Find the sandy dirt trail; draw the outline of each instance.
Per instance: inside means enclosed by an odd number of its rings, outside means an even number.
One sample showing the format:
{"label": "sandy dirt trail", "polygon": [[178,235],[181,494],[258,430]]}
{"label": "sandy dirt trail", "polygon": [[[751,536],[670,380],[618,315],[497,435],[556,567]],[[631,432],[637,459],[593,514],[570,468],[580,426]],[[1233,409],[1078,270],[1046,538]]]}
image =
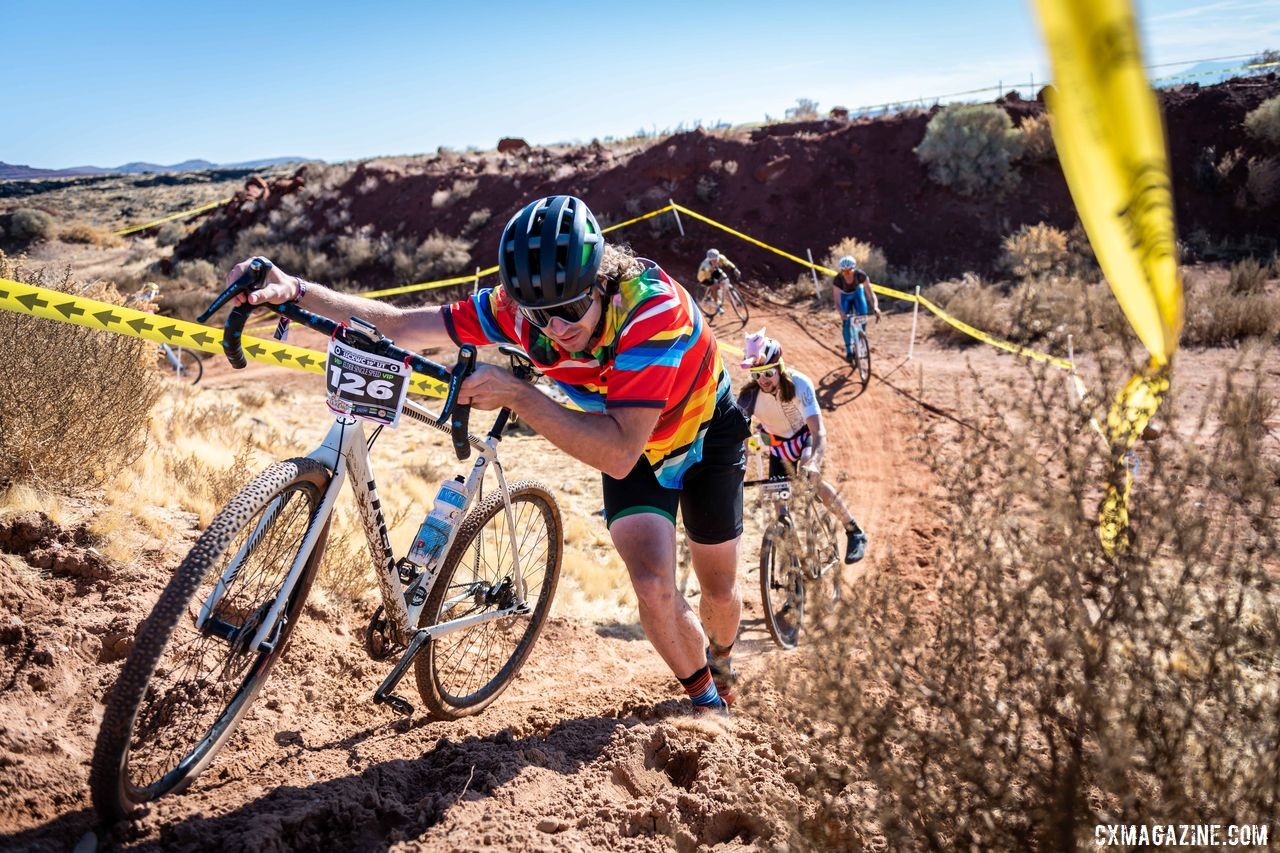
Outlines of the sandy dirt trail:
{"label": "sandy dirt trail", "polygon": [[[455,723],[428,722],[421,712],[406,720],[368,701],[387,668],[366,658],[359,640],[368,616],[312,596],[293,644],[231,742],[185,795],[160,800],[136,823],[94,836],[100,844],[142,849],[475,849],[492,845],[520,849],[693,849],[701,845],[787,845],[793,820],[811,804],[815,777],[787,704],[764,677],[771,665],[795,666],[803,657],[774,650],[759,620],[756,540],[744,545],[742,574],[747,612],[736,658],[756,701],[723,725],[689,719],[676,684],[635,624],[553,617],[525,669],[508,692],[481,716]],[[104,648],[144,615],[187,542],[167,543],[152,565],[121,568],[105,578],[51,576],[37,582],[20,557],[1,553],[8,628],[0,714],[0,849],[66,849],[95,827],[86,781],[103,698],[120,666]],[[837,326],[811,328],[812,317],[761,305],[750,327],[766,326],[783,340],[788,362],[809,374],[819,387],[831,444],[828,467],[872,540],[863,572],[893,566],[921,590],[928,585],[935,530],[919,519],[931,487],[926,469],[912,459],[907,444],[917,428],[910,399],[896,387],[910,385],[910,365],[902,366],[910,317],[892,317],[872,329],[876,377],[860,395],[841,357]],[[297,376],[265,365],[231,373],[211,359],[207,376],[209,390]],[[741,329],[717,328],[723,341],[741,345]],[[34,658],[49,662],[33,681]]]}

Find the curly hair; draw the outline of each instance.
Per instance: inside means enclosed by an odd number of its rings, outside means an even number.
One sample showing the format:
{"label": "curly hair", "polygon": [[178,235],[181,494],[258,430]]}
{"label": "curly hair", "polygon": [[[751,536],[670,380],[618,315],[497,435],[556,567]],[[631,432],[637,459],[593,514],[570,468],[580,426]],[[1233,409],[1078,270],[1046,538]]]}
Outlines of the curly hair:
{"label": "curly hair", "polygon": [[612,243],[606,242],[598,274],[607,278],[611,282],[617,282],[633,278],[643,273],[643,266],[630,246],[624,243]]}

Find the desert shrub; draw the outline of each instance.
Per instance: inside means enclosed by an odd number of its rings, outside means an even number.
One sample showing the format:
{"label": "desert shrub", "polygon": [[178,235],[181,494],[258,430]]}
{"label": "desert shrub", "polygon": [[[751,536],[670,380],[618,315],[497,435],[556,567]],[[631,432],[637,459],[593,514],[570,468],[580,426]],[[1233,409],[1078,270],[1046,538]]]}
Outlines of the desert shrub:
{"label": "desert shrub", "polygon": [[189,289],[196,289],[213,290],[219,288],[220,278],[216,267],[209,261],[202,259],[196,259],[180,262],[174,266],[173,277],[184,282]]}
{"label": "desert shrub", "polygon": [[1056,150],[1052,135],[1048,113],[1043,113],[1036,116],[1032,116],[1023,121],[1020,127],[1023,143],[1023,159],[1033,162],[1039,162],[1051,160],[1056,157]]}
{"label": "desert shrub", "polygon": [[1209,346],[1229,344],[1248,338],[1266,338],[1280,332],[1280,295],[1263,291],[1262,286],[1266,279],[1266,268],[1254,269],[1249,260],[1233,266],[1230,278],[1195,278],[1186,283],[1186,313],[1183,339],[1185,343]]}
{"label": "desert shrub", "polygon": [[158,228],[155,238],[156,245],[160,247],[167,247],[175,245],[183,239],[186,234],[186,227],[177,221],[165,223]]}
{"label": "desert shrub", "polygon": [[1067,272],[1070,266],[1071,256],[1068,247],[1068,236],[1066,232],[1042,222],[1031,226],[1024,225],[1014,234],[1007,236],[1002,242],[1000,265],[1016,277],[1022,279]]}
{"label": "desert shrub", "polygon": [[488,208],[482,208],[472,212],[469,216],[466,224],[464,227],[464,233],[470,234],[475,232],[484,227],[490,220],[492,216],[492,211]]}
{"label": "desert shrub", "polygon": [[[1002,337],[1006,334],[1004,307],[1002,296],[997,287],[972,273],[966,273],[961,279],[939,282],[923,294],[935,304],[957,320],[980,330]],[[978,342],[975,338],[939,318],[932,323],[932,336],[941,342],[952,345],[972,345]]]}
{"label": "desert shrub", "polygon": [[436,230],[413,249],[403,246],[392,251],[392,258],[396,276],[401,279],[410,279],[417,281],[448,276],[460,272],[469,265],[472,241],[447,236]]}
{"label": "desert shrub", "polygon": [[953,188],[962,194],[971,195],[1013,187],[1017,177],[1010,164],[1021,155],[1023,148],[1022,136],[1004,110],[993,104],[949,106],[937,113],[929,122],[923,139],[915,151],[921,162],[929,167],[930,177],[939,184]]}
{"label": "desert shrub", "polygon": [[1280,147],[1280,95],[1264,101],[1256,108],[1247,114],[1243,122],[1246,132],[1254,139],[1265,144]]}
{"label": "desert shrub", "polygon": [[1272,157],[1250,158],[1248,162],[1248,172],[1246,180],[1246,188],[1250,197],[1258,207],[1265,208],[1280,202],[1280,159]]}
{"label": "desert shrub", "polygon": [[702,201],[708,203],[714,202],[719,194],[719,185],[715,178],[712,174],[706,173],[699,177],[696,183],[695,192],[698,198]]}
{"label": "desert shrub", "polygon": [[[5,367],[0,376],[0,487],[27,482],[56,490],[73,490],[100,483],[134,461],[145,449],[150,409],[162,390],[161,377],[153,368],[155,344],[135,338],[0,310],[0,339],[6,340]],[[68,275],[55,276],[42,269],[27,269],[0,253],[0,277],[118,304],[124,301],[111,285],[78,286]]]}
{"label": "desert shrub", "polygon": [[[827,630],[806,636],[805,659],[779,668],[781,688],[804,719],[816,813],[798,816],[799,828],[815,849],[880,849],[906,838],[906,849],[1061,850],[1090,846],[1095,824],[1164,823],[1261,823],[1280,806],[1274,759],[1280,740],[1280,696],[1274,688],[1280,657],[1280,616],[1271,567],[1280,559],[1275,448],[1269,437],[1262,370],[1226,378],[1226,389],[1201,418],[1222,424],[1204,448],[1180,438],[1176,401],[1164,405],[1165,437],[1136,448],[1141,463],[1131,499],[1132,546],[1112,558],[1102,551],[1097,534],[1099,485],[1109,468],[1109,451],[1088,428],[1092,407],[1065,403],[1060,372],[1029,365],[1026,377],[1000,382],[974,376],[973,390],[985,415],[958,439],[935,426],[921,447],[945,494],[934,517],[916,516],[912,528],[934,532],[933,547],[917,564],[936,568],[914,586],[899,576],[908,567],[893,565],[862,580]],[[1119,388],[1125,374],[1103,366],[1099,388]]]}
{"label": "desert shrub", "polygon": [[102,246],[117,246],[123,243],[122,239],[108,230],[85,223],[77,222],[63,227],[58,231],[58,239],[63,242],[68,243]]}
{"label": "desert shrub", "polygon": [[888,272],[888,266],[884,253],[879,247],[854,237],[846,237],[829,247],[827,254],[819,264],[835,271],[840,257],[847,255],[853,256],[862,270],[867,274],[873,283],[884,283]]}
{"label": "desert shrub", "polygon": [[27,208],[20,208],[11,215],[8,230],[10,238],[19,243],[29,243],[48,239],[53,236],[54,230],[53,219],[46,213],[39,210]]}
{"label": "desert shrub", "polygon": [[818,118],[818,102],[807,98],[798,98],[795,106],[786,109],[784,115],[788,120],[797,121],[810,121]]}

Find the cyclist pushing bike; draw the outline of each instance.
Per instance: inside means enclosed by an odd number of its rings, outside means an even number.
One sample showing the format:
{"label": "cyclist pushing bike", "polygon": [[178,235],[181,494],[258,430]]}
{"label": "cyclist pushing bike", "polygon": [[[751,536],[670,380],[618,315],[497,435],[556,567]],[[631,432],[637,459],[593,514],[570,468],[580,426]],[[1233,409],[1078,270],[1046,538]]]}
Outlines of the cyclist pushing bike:
{"label": "cyclist pushing bike", "polygon": [[846,360],[852,361],[854,358],[852,325],[860,318],[874,313],[878,319],[882,314],[876,294],[866,273],[858,267],[855,258],[847,255],[840,258],[838,264],[838,271],[832,280],[832,291],[833,301],[841,318]]}
{"label": "cyclist pushing bike", "polygon": [[[699,710],[725,713],[733,695],[731,652],[740,620],[741,594],[737,584],[738,543],[741,535],[747,422],[735,404],[716,342],[688,293],[653,262],[633,256],[627,247],[608,244],[586,203],[572,196],[553,196],[532,201],[513,216],[502,233],[499,251],[500,285],[450,305],[404,308],[336,292],[272,268],[264,287],[247,297],[253,304],[295,302],[305,309],[333,316],[361,316],[386,335],[420,346],[514,344],[527,352],[536,367],[566,394],[573,408],[565,407],[503,370],[483,364],[462,384],[458,401],[487,411],[507,406],[556,447],[602,472],[606,524],[635,590],[644,631]],[[702,593],[698,618],[676,588],[676,512],[681,511]],[[230,272],[229,282],[245,271],[247,260]]]}
{"label": "cyclist pushing bike", "polygon": [[763,441],[769,451],[769,474],[770,478],[789,476],[788,464],[793,465],[816,486],[823,504],[841,518],[847,536],[844,560],[846,564],[857,562],[865,555],[867,537],[835,488],[820,477],[826,442],[825,428],[812,381],[802,373],[785,367],[780,342],[765,336],[762,330],[746,336],[742,366],[750,372],[750,380],[739,393],[738,405],[749,418],[754,417],[759,424]]}
{"label": "cyclist pushing bike", "polygon": [[715,305],[716,305],[715,315],[722,313],[726,292],[726,285],[731,275],[735,282],[742,280],[740,270],[723,254],[713,247],[708,251],[697,272],[697,281],[707,287],[716,289]]}

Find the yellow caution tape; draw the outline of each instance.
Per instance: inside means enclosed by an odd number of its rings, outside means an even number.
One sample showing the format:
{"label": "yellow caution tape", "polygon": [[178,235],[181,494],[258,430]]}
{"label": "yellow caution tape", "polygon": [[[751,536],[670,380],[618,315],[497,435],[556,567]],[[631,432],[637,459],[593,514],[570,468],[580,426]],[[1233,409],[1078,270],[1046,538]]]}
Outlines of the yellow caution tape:
{"label": "yellow caution tape", "polygon": [[1152,358],[1146,370],[1133,377],[1113,403],[1107,422],[1112,466],[1100,512],[1099,537],[1107,554],[1120,553],[1127,547],[1129,476],[1124,456],[1158,406],[1168,385],[1168,365],[1176,349],[1183,322],[1183,289],[1177,267],[1172,196],[1162,124],[1154,92],[1147,82],[1130,4],[1113,0],[1037,0],[1058,86],[1045,91],[1053,135],[1062,167],[1080,216],[1103,271],[1125,315]]}
{"label": "yellow caution tape", "polygon": [[224,198],[192,209],[173,214],[169,216],[143,224],[128,227],[114,232],[116,236],[122,236],[148,229],[166,222],[191,216],[225,204],[231,201],[231,198]]}
{"label": "yellow caution tape", "polygon": [[[222,330],[196,323],[168,318],[145,312],[0,278],[0,309],[187,348],[221,354]],[[326,353],[286,344],[273,340],[246,336],[241,339],[246,357],[259,362],[323,374]],[[435,397],[444,397],[448,389],[444,384],[419,374],[414,374],[409,387],[417,393]]]}
{"label": "yellow caution tape", "polygon": [[608,233],[636,223],[656,216],[679,207],[679,205],[668,204],[668,205],[629,220],[612,225],[606,228],[602,229],[602,233]]}
{"label": "yellow caution tape", "polygon": [[1074,365],[1068,360],[1046,354],[994,336],[975,328],[952,316],[923,296],[918,298],[920,305],[963,333],[1003,350],[1066,370],[1072,370]]}

